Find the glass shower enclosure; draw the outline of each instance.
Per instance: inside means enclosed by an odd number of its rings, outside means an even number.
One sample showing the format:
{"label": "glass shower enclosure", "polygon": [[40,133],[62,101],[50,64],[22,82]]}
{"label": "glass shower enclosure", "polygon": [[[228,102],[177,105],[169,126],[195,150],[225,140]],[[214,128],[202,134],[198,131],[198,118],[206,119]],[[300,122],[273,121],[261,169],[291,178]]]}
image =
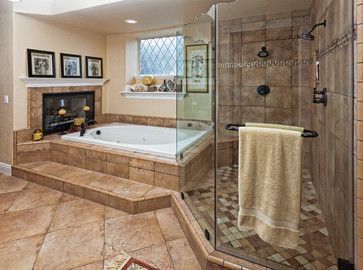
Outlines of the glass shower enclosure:
{"label": "glass shower enclosure", "polygon": [[[197,22],[185,32],[185,68],[184,81],[186,97],[177,101],[177,140],[182,141],[188,129],[203,131],[203,136],[196,140],[193,150],[183,151],[182,145],[178,144],[178,163],[188,163],[188,157],[203,152],[187,166],[183,192],[187,204],[216,250],[274,269],[333,269],[353,261],[354,252],[353,233],[353,152],[353,48],[354,32],[352,0],[236,0],[229,3],[217,4]],[[238,221],[240,208],[239,201],[245,183],[239,168],[239,154],[240,148],[237,126],[245,123],[280,124],[290,127],[299,127],[316,132],[319,136],[303,138],[301,181],[301,195],[297,246],[293,248],[265,242],[255,230],[242,229]],[[202,63],[206,57],[208,64]]]}
{"label": "glass shower enclosure", "polygon": [[[182,91],[185,95],[176,99],[177,129],[177,161],[184,166],[184,182],[182,185],[182,191],[185,196],[184,198],[188,206],[203,228],[208,234],[210,239],[214,239],[214,227],[215,219],[214,196],[215,178],[215,100],[216,58],[215,33],[216,35],[215,23],[216,7],[212,6],[208,12],[197,17],[193,22],[188,24],[183,27],[184,46],[184,75],[181,79]],[[192,145],[185,148],[185,138],[189,138],[193,141]],[[205,188],[208,196],[202,196],[203,190]]]}

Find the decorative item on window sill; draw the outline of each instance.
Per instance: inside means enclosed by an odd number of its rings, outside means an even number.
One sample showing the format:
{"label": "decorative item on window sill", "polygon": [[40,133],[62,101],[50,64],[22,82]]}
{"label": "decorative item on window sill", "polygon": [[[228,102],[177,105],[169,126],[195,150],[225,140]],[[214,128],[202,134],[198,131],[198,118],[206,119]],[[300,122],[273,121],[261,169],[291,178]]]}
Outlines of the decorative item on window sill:
{"label": "decorative item on window sill", "polygon": [[158,89],[158,91],[161,92],[168,92],[169,90],[169,89],[166,83],[166,81],[165,79],[163,83]]}
{"label": "decorative item on window sill", "polygon": [[[159,85],[155,84],[151,84],[155,81],[154,80],[153,76],[146,76],[142,78],[142,83],[135,84],[130,86],[126,86],[126,91],[135,92],[177,92],[177,88],[181,93],[182,89],[182,85],[178,85],[176,79],[177,78],[171,79],[164,79],[163,84]],[[180,83],[182,83],[182,80],[180,80]]]}
{"label": "decorative item on window sill", "polygon": [[150,86],[148,88],[148,92],[157,92],[158,91],[158,87],[155,85]]}
{"label": "decorative item on window sill", "polygon": [[130,90],[133,92],[147,92],[148,88],[148,87],[142,84],[135,84],[131,86]]}
{"label": "decorative item on window sill", "polygon": [[148,86],[146,87],[151,87],[149,86],[153,85],[154,81],[154,76],[150,75],[151,76],[143,76],[141,81],[143,85]]}

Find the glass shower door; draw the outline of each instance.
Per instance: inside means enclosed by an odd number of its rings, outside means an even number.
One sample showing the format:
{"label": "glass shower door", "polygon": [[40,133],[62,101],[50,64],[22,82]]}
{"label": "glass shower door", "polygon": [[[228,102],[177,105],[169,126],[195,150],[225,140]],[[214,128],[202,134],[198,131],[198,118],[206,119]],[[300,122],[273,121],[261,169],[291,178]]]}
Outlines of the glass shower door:
{"label": "glass shower door", "polygon": [[209,239],[213,242],[214,238],[214,217],[215,213],[214,202],[214,183],[215,179],[214,172],[214,126],[215,121],[214,116],[215,76],[215,33],[214,29],[215,21],[215,10],[214,5],[208,12],[197,17],[194,22],[183,26],[182,32],[184,39],[184,75],[179,79],[180,89],[180,94],[176,101],[177,127],[176,137],[177,143],[177,161],[183,168],[183,176],[184,181],[181,188],[186,203],[201,227],[206,233]]}
{"label": "glass shower door", "polygon": [[[217,27],[216,42],[217,46],[216,125],[216,228],[216,249],[275,269],[336,269],[338,257],[348,262],[353,260],[353,208],[352,161],[353,61],[353,20],[352,1],[280,0],[249,1],[237,0],[230,3],[217,4]],[[298,244],[296,248],[286,248],[281,245],[273,245],[266,242],[253,230],[241,230],[238,221],[239,205],[238,132],[226,129],[226,125],[245,123],[283,124],[289,126],[297,126],[318,132],[318,138],[303,138],[302,186]]]}

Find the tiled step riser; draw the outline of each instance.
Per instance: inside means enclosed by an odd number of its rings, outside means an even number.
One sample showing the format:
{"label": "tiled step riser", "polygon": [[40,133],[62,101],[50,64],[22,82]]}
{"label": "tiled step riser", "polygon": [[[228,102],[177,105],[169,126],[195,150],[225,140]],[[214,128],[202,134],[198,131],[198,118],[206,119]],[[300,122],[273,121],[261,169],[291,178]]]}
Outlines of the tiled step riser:
{"label": "tiled step riser", "polygon": [[108,206],[131,214],[135,214],[147,212],[170,207],[171,206],[170,195],[158,196],[142,199],[122,198],[115,196],[104,190],[92,189],[78,185],[68,183],[65,179],[61,179],[56,177],[33,172],[20,166],[13,166],[12,171],[12,175],[19,178],[54,189],[82,198]]}
{"label": "tiled step riser", "polygon": [[175,164],[171,164],[150,160],[150,157],[139,154],[139,156],[131,156],[124,154],[121,152],[111,152],[99,149],[81,147],[61,142],[53,142],[50,144],[51,156],[51,160],[55,162],[84,169],[127,179],[151,185],[174,190],[180,190],[184,181],[184,168]]}
{"label": "tiled step riser", "polygon": [[199,147],[190,157],[184,159],[182,165],[177,163],[173,160],[159,158],[155,156],[136,154],[131,155],[121,151],[116,151],[106,150],[100,147],[73,143],[58,140],[49,142],[44,141],[33,143],[17,145],[15,163],[17,165],[39,161],[53,161],[58,163],[127,179],[142,183],[173,190],[179,191],[189,182],[194,181],[194,178],[199,172],[208,170],[213,164],[211,159],[212,153],[212,146],[209,142]]}

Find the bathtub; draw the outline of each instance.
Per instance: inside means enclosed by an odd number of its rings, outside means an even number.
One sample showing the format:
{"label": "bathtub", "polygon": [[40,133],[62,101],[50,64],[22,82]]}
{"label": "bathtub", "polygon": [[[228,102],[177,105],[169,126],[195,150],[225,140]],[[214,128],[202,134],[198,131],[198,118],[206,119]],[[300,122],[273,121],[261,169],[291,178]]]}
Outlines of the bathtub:
{"label": "bathtub", "polygon": [[[79,132],[65,135],[61,137],[62,140],[93,144],[112,148],[151,154],[164,157],[175,158],[211,132],[211,127],[207,125],[199,124],[198,129],[189,129],[186,126],[178,129],[174,128],[159,127],[139,125],[115,123],[87,130],[84,136],[82,138]],[[178,143],[175,142],[178,138]]]}

